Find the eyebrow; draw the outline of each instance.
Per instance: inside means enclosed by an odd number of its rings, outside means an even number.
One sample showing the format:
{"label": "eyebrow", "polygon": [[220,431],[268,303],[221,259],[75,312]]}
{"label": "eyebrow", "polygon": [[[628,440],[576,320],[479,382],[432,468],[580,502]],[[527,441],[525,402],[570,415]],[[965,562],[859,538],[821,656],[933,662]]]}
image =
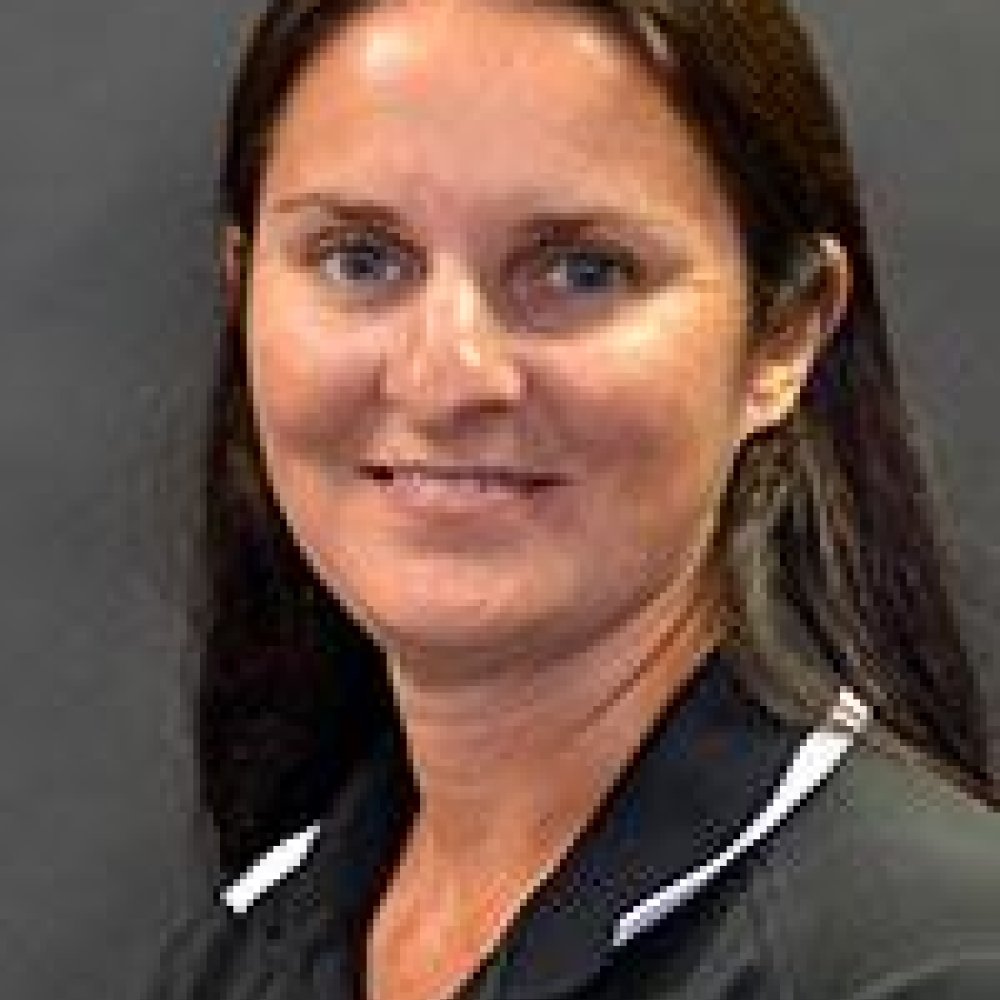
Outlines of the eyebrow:
{"label": "eyebrow", "polygon": [[[666,229],[676,233],[676,222],[666,217],[631,211],[612,205],[597,205],[584,208],[558,208],[535,212],[514,226],[517,232],[551,231],[564,234],[579,231],[593,226],[640,227]],[[281,215],[312,209],[328,215],[351,221],[377,221],[393,229],[402,230],[406,228],[405,219],[399,211],[385,204],[363,198],[348,197],[325,191],[291,195],[274,201],[266,210]],[[539,204],[540,198],[529,194],[521,197],[526,203]]]}

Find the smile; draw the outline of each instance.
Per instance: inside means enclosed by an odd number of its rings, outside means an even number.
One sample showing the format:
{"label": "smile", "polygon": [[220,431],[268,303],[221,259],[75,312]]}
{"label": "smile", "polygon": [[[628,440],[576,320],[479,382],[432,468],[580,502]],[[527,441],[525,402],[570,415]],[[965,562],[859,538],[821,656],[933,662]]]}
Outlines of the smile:
{"label": "smile", "polygon": [[536,472],[515,470],[508,468],[474,466],[462,467],[455,466],[449,467],[417,463],[402,463],[391,465],[368,464],[361,467],[362,472],[382,481],[407,479],[426,483],[435,482],[440,483],[444,482],[475,487],[482,490],[498,487],[529,489],[557,483],[562,477]]}
{"label": "smile", "polygon": [[434,472],[410,468],[400,469],[394,467],[371,466],[362,468],[363,473],[376,483],[381,494],[392,503],[393,507],[405,513],[453,521],[487,517],[494,523],[502,515],[524,515],[541,495],[549,493],[561,481],[557,478],[515,474],[506,471],[474,472],[450,470]]}

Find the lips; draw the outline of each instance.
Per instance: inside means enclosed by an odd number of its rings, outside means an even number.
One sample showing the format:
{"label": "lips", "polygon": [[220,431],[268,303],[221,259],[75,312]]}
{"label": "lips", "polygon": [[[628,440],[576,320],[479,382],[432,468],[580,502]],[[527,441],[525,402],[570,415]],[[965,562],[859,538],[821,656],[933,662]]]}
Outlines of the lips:
{"label": "lips", "polygon": [[496,466],[445,466],[420,463],[397,463],[390,465],[386,464],[370,463],[361,466],[362,473],[381,480],[390,480],[397,477],[412,476],[423,476],[441,479],[473,479],[512,485],[530,489],[555,484],[562,481],[562,477],[556,475]]}

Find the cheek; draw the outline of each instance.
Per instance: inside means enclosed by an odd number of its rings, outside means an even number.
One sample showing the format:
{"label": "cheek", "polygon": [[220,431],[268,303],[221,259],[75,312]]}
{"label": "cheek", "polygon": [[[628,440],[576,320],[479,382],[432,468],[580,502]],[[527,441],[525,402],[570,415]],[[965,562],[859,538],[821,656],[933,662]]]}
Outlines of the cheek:
{"label": "cheek", "polygon": [[373,392],[378,363],[374,348],[377,338],[370,330],[349,329],[343,317],[324,316],[293,279],[271,279],[265,273],[256,278],[250,300],[248,330],[248,359],[251,394],[263,434],[278,448],[300,450],[322,449],[329,457],[330,449],[346,437],[367,393]]}
{"label": "cheek", "polygon": [[737,344],[733,334],[739,320],[704,308],[692,309],[677,301],[671,308],[661,308],[654,319],[632,324],[621,335],[600,339],[597,345],[565,366],[564,388],[577,402],[563,405],[567,435],[577,442],[605,488],[602,506],[605,518],[615,506],[620,514],[626,510],[639,531],[668,530],[698,515],[711,497],[716,495],[729,462],[738,411],[734,364]]}

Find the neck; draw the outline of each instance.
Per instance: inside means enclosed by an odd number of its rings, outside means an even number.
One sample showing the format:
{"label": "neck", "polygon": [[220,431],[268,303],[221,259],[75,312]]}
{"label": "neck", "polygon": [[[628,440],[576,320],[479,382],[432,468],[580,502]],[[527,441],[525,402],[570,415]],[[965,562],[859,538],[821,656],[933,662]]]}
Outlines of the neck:
{"label": "neck", "polygon": [[471,672],[443,683],[439,672],[432,681],[410,660],[391,658],[392,679],[421,800],[400,872],[419,872],[419,882],[439,886],[481,885],[485,874],[500,880],[520,881],[557,847],[572,839],[602,799],[656,717],[681,693],[724,632],[725,618],[719,602],[698,591],[674,592],[653,600],[593,644],[540,666]]}

